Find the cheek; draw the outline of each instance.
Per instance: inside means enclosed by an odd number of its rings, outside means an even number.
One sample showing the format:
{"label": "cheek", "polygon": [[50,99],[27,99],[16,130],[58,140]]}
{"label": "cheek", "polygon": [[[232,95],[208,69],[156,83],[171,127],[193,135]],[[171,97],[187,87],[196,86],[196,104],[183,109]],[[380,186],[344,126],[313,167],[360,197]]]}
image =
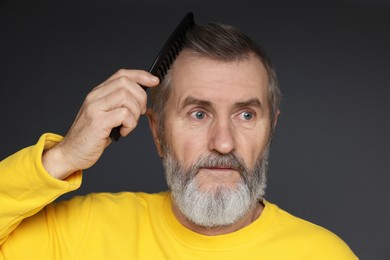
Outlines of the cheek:
{"label": "cheek", "polygon": [[206,137],[202,133],[202,131],[191,131],[185,127],[178,125],[180,126],[171,127],[169,131],[167,131],[167,139],[168,145],[170,149],[173,154],[185,168],[189,167],[195,162],[199,159],[200,155],[206,153],[205,147],[207,147],[206,143]]}
{"label": "cheek", "polygon": [[239,141],[239,145],[238,145],[236,153],[245,161],[246,165],[249,169],[253,169],[255,162],[258,157],[260,153],[259,149],[257,148],[255,144],[259,142],[258,141],[253,139],[250,141],[247,140],[243,141]]}
{"label": "cheek", "polygon": [[258,132],[259,134],[255,132],[251,134],[249,133],[241,135],[240,136],[237,141],[237,154],[241,156],[244,160],[249,168],[253,169],[256,163],[260,156],[262,156],[268,144],[269,140],[269,131],[266,131],[266,129],[262,129],[264,130]]}

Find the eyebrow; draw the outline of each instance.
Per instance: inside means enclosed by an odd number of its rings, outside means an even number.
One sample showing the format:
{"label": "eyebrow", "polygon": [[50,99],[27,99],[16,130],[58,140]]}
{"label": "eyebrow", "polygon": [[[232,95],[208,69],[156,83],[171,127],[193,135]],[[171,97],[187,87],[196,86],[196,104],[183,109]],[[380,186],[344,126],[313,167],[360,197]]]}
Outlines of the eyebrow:
{"label": "eyebrow", "polygon": [[244,107],[255,107],[262,111],[263,107],[263,106],[261,102],[258,98],[251,98],[251,99],[244,101],[242,101],[235,103],[235,107],[239,108]]}
{"label": "eyebrow", "polygon": [[[212,107],[212,103],[211,101],[199,99],[191,96],[189,96],[185,98],[181,108],[182,109],[190,105],[197,105],[207,107]],[[243,101],[236,102],[233,106],[237,108],[250,107],[255,107],[262,111],[263,107],[263,106],[261,102],[258,98],[253,98]]]}
{"label": "eyebrow", "polygon": [[211,102],[206,100],[199,99],[191,96],[187,96],[189,97],[186,97],[181,107],[183,109],[188,106],[191,105],[198,105],[207,107],[211,107]]}

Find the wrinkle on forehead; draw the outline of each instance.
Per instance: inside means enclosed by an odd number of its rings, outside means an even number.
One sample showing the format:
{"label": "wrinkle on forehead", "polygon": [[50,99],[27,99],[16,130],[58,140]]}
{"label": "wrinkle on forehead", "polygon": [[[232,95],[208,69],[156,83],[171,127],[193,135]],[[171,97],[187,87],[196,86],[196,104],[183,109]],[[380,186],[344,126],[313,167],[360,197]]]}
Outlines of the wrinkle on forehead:
{"label": "wrinkle on forehead", "polygon": [[263,110],[268,110],[267,102],[268,86],[268,78],[265,67],[257,57],[251,57],[247,59],[236,60],[231,62],[221,61],[193,54],[188,51],[183,51],[179,56],[172,69],[172,87],[170,96],[173,100],[177,109],[179,109],[185,99],[190,96],[202,100],[227,103],[233,104],[241,102],[245,102],[251,99],[258,99],[261,105]]}

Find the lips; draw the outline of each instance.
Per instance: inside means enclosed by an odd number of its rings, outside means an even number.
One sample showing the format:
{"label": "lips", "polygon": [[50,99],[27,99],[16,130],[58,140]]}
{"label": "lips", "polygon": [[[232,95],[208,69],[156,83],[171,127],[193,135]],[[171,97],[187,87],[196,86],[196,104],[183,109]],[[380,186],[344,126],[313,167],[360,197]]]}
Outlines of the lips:
{"label": "lips", "polygon": [[227,167],[223,166],[224,167],[202,167],[197,173],[202,172],[214,175],[218,175],[220,174],[222,175],[236,173],[241,174],[239,170],[236,169],[231,167]]}
{"label": "lips", "polygon": [[192,167],[193,172],[194,170],[194,175],[201,171],[201,170],[218,172],[219,170],[221,173],[233,172],[237,172],[241,174],[246,171],[245,163],[242,158],[237,155],[233,153],[225,154],[224,155],[213,153],[205,156],[201,156],[196,163]]}
{"label": "lips", "polygon": [[237,171],[238,169],[227,166],[220,166],[216,167],[203,167],[200,169],[215,170],[232,170]]}

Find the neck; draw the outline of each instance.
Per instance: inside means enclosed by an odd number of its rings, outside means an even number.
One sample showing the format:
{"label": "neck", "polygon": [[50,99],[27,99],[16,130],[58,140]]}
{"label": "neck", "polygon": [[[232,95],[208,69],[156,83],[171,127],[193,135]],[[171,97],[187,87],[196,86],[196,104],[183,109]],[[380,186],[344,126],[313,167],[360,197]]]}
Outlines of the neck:
{"label": "neck", "polygon": [[173,201],[172,206],[173,212],[178,221],[184,226],[192,231],[200,234],[209,236],[213,236],[231,233],[241,229],[247,226],[259,218],[265,206],[260,202],[256,203],[248,212],[245,216],[238,221],[232,224],[227,226],[209,227],[200,226],[187,219],[180,211]]}

